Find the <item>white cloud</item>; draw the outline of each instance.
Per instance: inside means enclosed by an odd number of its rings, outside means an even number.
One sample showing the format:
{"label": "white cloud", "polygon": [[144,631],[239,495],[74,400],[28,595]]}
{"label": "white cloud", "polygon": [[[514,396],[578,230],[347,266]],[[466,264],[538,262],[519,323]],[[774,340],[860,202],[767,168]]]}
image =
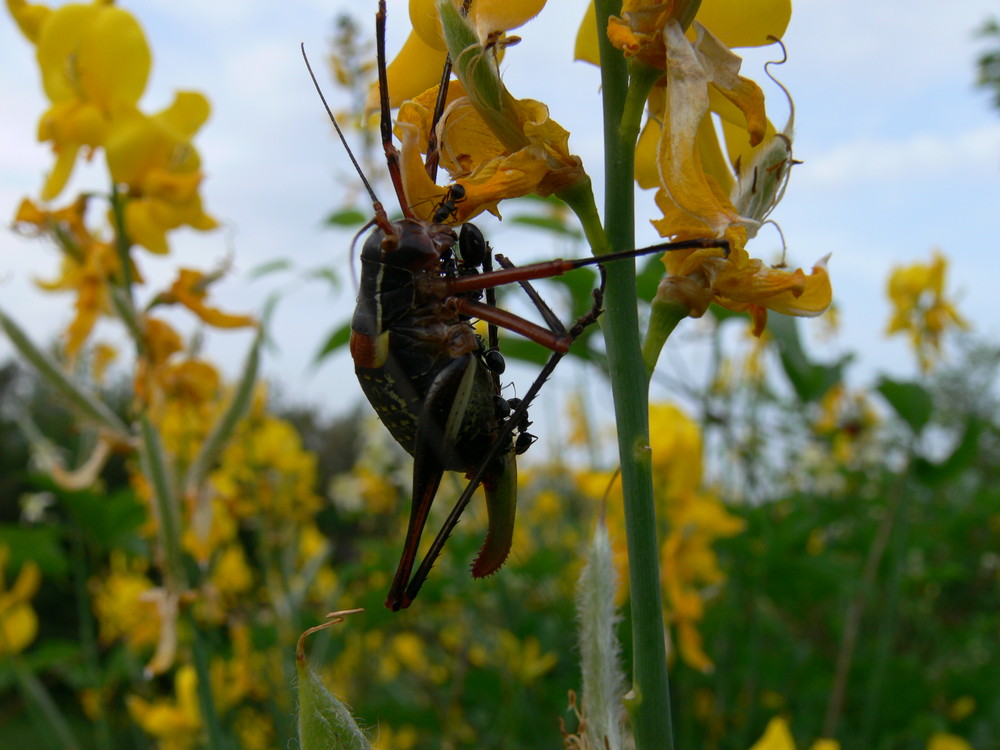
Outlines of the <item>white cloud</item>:
{"label": "white cloud", "polygon": [[935,133],[919,133],[900,140],[888,138],[865,138],[842,144],[824,153],[809,156],[804,166],[795,172],[795,182],[804,187],[841,187],[851,184],[872,182],[904,189],[904,184],[946,178],[958,180],[975,175],[996,175],[1000,169],[1000,124],[988,124],[966,131],[953,134]]}

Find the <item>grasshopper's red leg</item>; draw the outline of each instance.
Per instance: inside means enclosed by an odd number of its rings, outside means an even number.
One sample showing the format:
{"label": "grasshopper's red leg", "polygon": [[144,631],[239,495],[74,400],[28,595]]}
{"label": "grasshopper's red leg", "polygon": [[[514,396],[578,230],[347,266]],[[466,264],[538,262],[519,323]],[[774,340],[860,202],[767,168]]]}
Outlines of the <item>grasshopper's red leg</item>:
{"label": "grasshopper's red leg", "polygon": [[[406,607],[415,598],[447,540],[478,487],[503,448],[516,425],[527,412],[528,408],[563,356],[563,352],[555,351],[550,357],[523,397],[521,403],[504,424],[495,439],[493,444],[475,472],[469,478],[468,483],[430,547],[419,567],[410,580],[404,599]],[[571,341],[579,336],[583,330],[596,322],[601,312],[605,275],[601,267],[601,283],[594,293],[594,303],[590,311],[578,319],[568,334]]]}
{"label": "grasshopper's red leg", "polygon": [[411,510],[402,554],[385,603],[387,607],[395,611],[408,606],[412,597],[407,595],[409,579],[418,551],[419,543],[445,467],[454,449],[463,415],[468,403],[468,393],[478,365],[473,354],[468,354],[450,363],[435,379],[428,391],[418,419],[413,449],[414,462]]}

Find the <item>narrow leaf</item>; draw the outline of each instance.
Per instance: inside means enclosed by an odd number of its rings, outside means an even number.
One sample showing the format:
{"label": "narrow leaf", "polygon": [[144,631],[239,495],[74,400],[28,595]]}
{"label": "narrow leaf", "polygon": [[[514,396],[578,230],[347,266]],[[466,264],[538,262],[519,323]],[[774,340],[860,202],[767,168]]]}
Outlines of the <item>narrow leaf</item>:
{"label": "narrow leaf", "polygon": [[0,310],[0,325],[18,351],[36,370],[42,377],[67,399],[71,406],[82,416],[110,432],[113,439],[118,442],[127,443],[132,439],[129,429],[111,409],[95,395],[71,381],[58,364],[36,347],[23,330]]}
{"label": "narrow leaf", "polygon": [[927,390],[918,384],[909,382],[898,381],[883,377],[876,388],[890,404],[896,412],[909,426],[915,434],[919,434],[929,421],[933,410],[932,398]]}
{"label": "narrow leaf", "polygon": [[322,346],[313,359],[313,365],[317,365],[335,351],[348,344],[351,332],[351,324],[348,322],[335,329],[330,333]]}
{"label": "narrow leaf", "polygon": [[255,338],[247,357],[237,387],[227,408],[221,415],[201,447],[199,452],[188,468],[184,481],[184,487],[189,490],[199,485],[214,465],[238,423],[247,412],[252,401],[254,388],[259,370],[262,336],[260,332]]}
{"label": "narrow leaf", "polygon": [[364,224],[369,218],[370,212],[366,213],[356,208],[350,208],[333,212],[325,219],[325,224],[332,226],[352,227]]}

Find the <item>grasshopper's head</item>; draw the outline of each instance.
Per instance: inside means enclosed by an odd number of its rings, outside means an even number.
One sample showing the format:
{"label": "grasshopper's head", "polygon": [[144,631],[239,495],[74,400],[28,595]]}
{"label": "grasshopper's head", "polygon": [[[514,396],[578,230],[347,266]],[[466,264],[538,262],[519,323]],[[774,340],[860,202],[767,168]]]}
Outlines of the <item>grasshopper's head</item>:
{"label": "grasshopper's head", "polygon": [[389,231],[377,227],[367,239],[362,251],[362,259],[374,261],[382,264],[414,271],[435,268],[443,257],[447,256],[458,241],[458,237],[453,229],[446,225],[411,219],[403,219],[389,224]]}

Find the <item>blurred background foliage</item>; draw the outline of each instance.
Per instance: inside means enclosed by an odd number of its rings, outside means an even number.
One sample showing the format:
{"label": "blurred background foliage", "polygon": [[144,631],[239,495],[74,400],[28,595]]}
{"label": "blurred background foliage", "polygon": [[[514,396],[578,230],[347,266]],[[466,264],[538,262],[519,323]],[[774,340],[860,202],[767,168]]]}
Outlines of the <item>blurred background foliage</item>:
{"label": "blurred background foliage", "polygon": [[[708,444],[720,446],[704,481],[743,525],[742,533],[718,536],[700,553],[717,555],[718,580],[690,579],[703,611],[692,620],[708,662],[673,655],[673,696],[680,747],[750,748],[772,716],[785,716],[802,743],[833,730],[843,747],[923,748],[936,732],[962,736],[975,748],[990,748],[1000,719],[996,635],[1000,622],[1000,487],[995,347],[968,342],[949,365],[909,384],[908,401],[924,396],[932,406],[918,433],[876,390],[845,396],[841,380],[809,401],[797,394],[774,337],[759,356],[771,364],[767,378],[734,378],[701,394],[707,419],[698,426]],[[244,517],[236,538],[243,564],[212,559],[214,599],[194,602],[212,647],[211,669],[221,724],[234,747],[283,747],[293,734],[288,641],[331,609],[362,605],[367,613],[311,641],[309,654],[333,692],[349,702],[383,747],[552,747],[560,744],[559,717],[568,720],[566,691],[579,685],[572,596],[582,546],[598,514],[611,474],[573,463],[529,465],[522,473],[516,550],[500,575],[472,582],[466,569],[481,541],[484,520],[478,509],[462,522],[413,609],[393,615],[381,603],[399,552],[409,488],[409,459],[366,417],[324,421],[315,409],[278,407],[275,416],[295,426],[305,449],[320,457],[310,487],[320,498],[307,525],[275,543],[276,530]],[[6,557],[2,619],[7,633],[16,581],[34,563],[42,581],[25,601],[38,617],[37,634],[0,664],[0,688],[4,693],[0,746],[57,746],[49,713],[56,710],[80,747],[199,747],[204,727],[180,664],[150,681],[142,673],[156,642],[155,612],[131,616],[157,582],[142,528],[149,521],[119,462],[110,461],[94,489],[67,492],[34,467],[21,424],[28,418],[67,456],[79,455],[80,432],[43,382],[11,363],[2,368],[0,543]],[[281,560],[288,550],[319,544],[330,551],[309,567]],[[461,489],[455,478],[443,488],[437,511]],[[107,394],[112,404],[128,399],[121,384]],[[686,525],[689,536],[708,528],[704,520]],[[684,623],[671,617],[674,644]],[[705,563],[694,555],[680,560],[692,568]],[[620,628],[628,661],[628,622]],[[585,413],[568,403],[576,421]]]}

